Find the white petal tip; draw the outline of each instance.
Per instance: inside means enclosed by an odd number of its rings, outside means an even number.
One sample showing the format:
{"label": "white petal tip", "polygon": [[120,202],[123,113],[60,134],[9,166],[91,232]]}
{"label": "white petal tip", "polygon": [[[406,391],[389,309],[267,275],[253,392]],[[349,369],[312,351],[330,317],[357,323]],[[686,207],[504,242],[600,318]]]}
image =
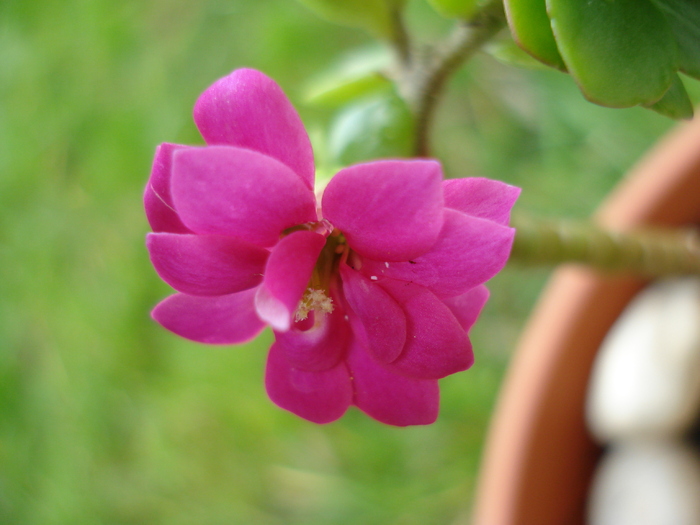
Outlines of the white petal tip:
{"label": "white petal tip", "polygon": [[260,319],[267,323],[275,330],[281,332],[285,332],[289,330],[291,326],[291,314],[285,305],[280,301],[271,295],[267,289],[262,286],[258,290],[255,297],[255,308]]}

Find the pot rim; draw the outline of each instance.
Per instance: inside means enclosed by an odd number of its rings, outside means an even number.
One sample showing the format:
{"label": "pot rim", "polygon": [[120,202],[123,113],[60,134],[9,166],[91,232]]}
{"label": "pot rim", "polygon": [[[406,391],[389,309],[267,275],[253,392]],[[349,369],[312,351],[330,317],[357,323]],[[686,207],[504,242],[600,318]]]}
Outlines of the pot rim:
{"label": "pot rim", "polygon": [[[587,491],[600,449],[586,429],[584,417],[584,404],[588,378],[597,349],[611,326],[631,299],[647,283],[642,279],[622,276],[610,277],[576,265],[563,265],[554,272],[525,327],[504,380],[488,434],[475,499],[474,525],[555,525],[584,523]],[[700,118],[679,126],[653,147],[616,187],[594,215],[594,220],[608,229],[624,231],[647,225],[676,226],[700,223]]]}

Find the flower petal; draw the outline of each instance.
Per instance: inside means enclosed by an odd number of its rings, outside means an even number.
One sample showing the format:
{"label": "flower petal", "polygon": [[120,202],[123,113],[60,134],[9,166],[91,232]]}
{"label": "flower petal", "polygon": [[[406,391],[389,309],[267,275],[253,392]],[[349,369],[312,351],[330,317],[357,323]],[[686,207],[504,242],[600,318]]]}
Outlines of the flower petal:
{"label": "flower petal", "polygon": [[152,230],[156,232],[188,233],[191,231],[183,224],[175,210],[170,193],[170,183],[172,160],[172,155],[175,150],[188,148],[186,146],[168,143],[164,143],[157,146],[150,177],[144,192],[144,203],[146,215]]}
{"label": "flower petal", "polygon": [[462,212],[466,214],[491,220],[507,226],[509,222],[511,209],[521,192],[520,188],[506,184],[502,182],[485,178],[464,178],[447,180],[443,182],[445,206]]}
{"label": "flower petal", "polygon": [[280,407],[310,421],[321,424],[331,422],[341,417],[349,406],[352,400],[352,387],[348,370],[344,362],[340,362],[334,367],[327,370],[316,372],[299,370],[292,367],[286,359],[283,352],[277,344],[273,344],[268,355],[265,380],[266,390],[271,400]]}
{"label": "flower petal", "polygon": [[346,265],[342,263],[340,270],[345,298],[359,320],[361,335],[373,357],[382,362],[390,362],[396,360],[403,349],[406,339],[406,318],[402,309],[390,295],[379,286]]}
{"label": "flower petal", "polygon": [[309,231],[297,231],[283,238],[272,251],[266,265],[263,283],[259,288],[255,298],[255,305],[259,316],[268,323],[276,330],[284,332],[290,329],[292,319],[311,277],[312,272],[321,250],[325,244],[325,237],[317,233]]}
{"label": "flower petal", "polygon": [[239,69],[214,83],[197,100],[194,110],[194,120],[208,145],[231,145],[254,150],[279,160],[300,176],[309,189],[313,188],[315,171],[311,143],[298,114],[279,86],[270,78],[258,71],[249,69]]}
{"label": "flower petal", "polygon": [[313,311],[314,321],[312,326],[306,329],[299,329],[304,323],[295,323],[287,332],[275,332],[276,346],[283,352],[286,359],[294,368],[310,371],[317,371],[326,370],[336,365],[346,352],[350,336],[349,326],[342,309],[337,304],[332,313],[326,314]]}
{"label": "flower petal", "polygon": [[443,299],[443,301],[453,313],[465,332],[469,331],[478,318],[489,297],[489,292],[485,285],[480,285],[459,296]]}
{"label": "flower petal", "polygon": [[413,378],[424,379],[438,379],[454,373],[468,369],[473,363],[474,359],[471,344],[465,331],[448,307],[426,288],[415,284],[386,279],[379,282],[396,300],[404,309],[408,323],[406,344],[400,357],[386,367]]}
{"label": "flower petal", "polygon": [[193,296],[184,294],[176,294],[167,298],[157,305],[152,312],[152,318],[167,329],[180,336],[198,342],[212,344],[235,344],[249,341],[259,334],[264,327],[264,323],[256,315],[253,305],[255,288],[238,293],[214,297]]}
{"label": "flower petal", "polygon": [[378,421],[394,426],[424,425],[431,424],[437,419],[439,408],[439,388],[437,380],[414,379],[392,372],[373,360],[358,340],[351,347],[348,364],[352,374],[355,393],[353,404]]}
{"label": "flower petal", "polygon": [[256,245],[235,238],[215,235],[176,234],[170,233],[152,233],[147,235],[146,243],[153,264],[160,277],[178,291],[192,295],[225,295],[257,286],[262,280],[263,272],[269,251]]}
{"label": "flower petal", "polygon": [[443,222],[442,174],[439,162],[429,160],[389,160],[356,165],[342,170],[332,178],[324,192],[322,200],[323,216],[345,235],[351,248],[364,256],[383,261],[398,261],[411,259],[428,251],[437,239]]}
{"label": "flower petal", "polygon": [[171,189],[174,203],[184,224],[197,233],[230,235],[263,246],[272,246],[277,242],[282,231],[293,226],[316,220],[315,198],[313,193],[288,167],[272,158],[253,151],[227,146],[213,146],[179,151],[174,152]]}
{"label": "flower petal", "polygon": [[444,226],[437,241],[431,250],[423,255],[407,262],[392,262],[388,264],[380,261],[365,259],[362,264],[362,272],[366,275],[382,276],[415,283],[429,288],[440,297],[447,297],[459,295],[491,278],[499,272],[508,260],[514,237],[515,230],[486,219],[470,216],[448,208],[445,212]]}

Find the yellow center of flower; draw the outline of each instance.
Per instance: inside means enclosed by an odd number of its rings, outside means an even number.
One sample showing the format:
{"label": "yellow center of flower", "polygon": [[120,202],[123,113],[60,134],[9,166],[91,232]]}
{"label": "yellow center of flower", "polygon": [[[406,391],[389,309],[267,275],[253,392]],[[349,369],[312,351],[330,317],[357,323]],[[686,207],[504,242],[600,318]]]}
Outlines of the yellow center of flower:
{"label": "yellow center of flower", "polygon": [[308,285],[295,313],[295,321],[301,321],[307,319],[311,311],[324,315],[332,312],[334,307],[331,292],[334,280],[338,274],[338,269],[341,262],[347,259],[349,248],[343,235],[337,230],[333,230],[326,240],[325,246],[321,250]]}
{"label": "yellow center of flower", "polygon": [[312,311],[323,314],[327,314],[333,312],[333,302],[332,298],[328,297],[324,291],[311,288],[308,288],[299,304],[295,313],[295,321],[299,322],[308,318],[308,314]]}

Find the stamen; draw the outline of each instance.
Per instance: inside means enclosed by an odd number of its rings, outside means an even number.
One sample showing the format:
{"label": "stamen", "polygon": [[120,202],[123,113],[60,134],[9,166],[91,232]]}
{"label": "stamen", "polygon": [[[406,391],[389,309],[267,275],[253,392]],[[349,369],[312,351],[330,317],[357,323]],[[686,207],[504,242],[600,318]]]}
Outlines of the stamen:
{"label": "stamen", "polygon": [[308,314],[312,311],[322,314],[327,314],[333,312],[333,303],[332,298],[328,297],[323,290],[308,288],[301,300],[297,308],[295,315],[295,321],[299,322],[308,318]]}

